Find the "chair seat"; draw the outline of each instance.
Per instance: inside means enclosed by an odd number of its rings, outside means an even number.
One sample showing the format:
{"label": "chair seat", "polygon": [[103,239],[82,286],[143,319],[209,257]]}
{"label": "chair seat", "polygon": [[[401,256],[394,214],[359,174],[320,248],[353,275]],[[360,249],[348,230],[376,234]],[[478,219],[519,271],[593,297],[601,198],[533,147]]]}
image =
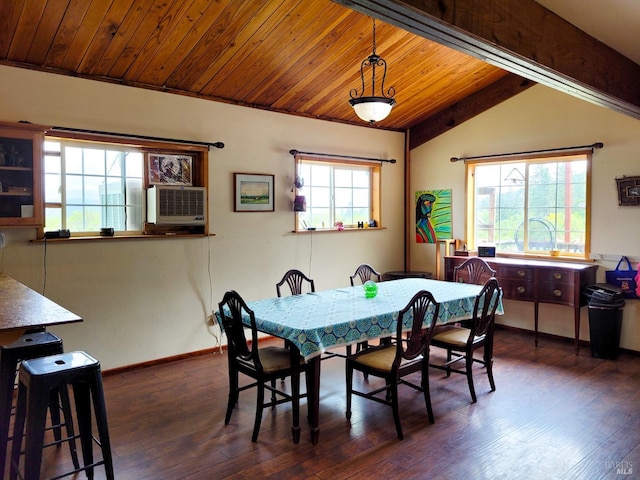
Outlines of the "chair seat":
{"label": "chair seat", "polygon": [[[467,328],[452,326],[437,330],[432,339],[432,344],[444,343],[455,348],[463,349],[466,347],[470,332]],[[486,336],[475,336],[473,340],[474,344],[483,340]]]}
{"label": "chair seat", "polygon": [[[395,344],[390,344],[379,347],[371,348],[360,352],[352,357],[352,361],[368,368],[383,372],[391,372],[393,361],[395,360],[397,348]],[[401,369],[413,364],[420,364],[423,360],[423,356],[421,355],[412,360],[402,359],[400,365]]]}
{"label": "chair seat", "polygon": [[[291,365],[290,362],[290,358],[291,352],[285,348],[273,346],[269,346],[260,348],[260,361],[263,367],[264,374],[272,374],[281,371],[285,371],[289,369]],[[248,362],[238,359],[239,362],[242,363],[251,368],[255,368],[253,362]],[[305,364],[304,358],[300,356],[300,366]]]}

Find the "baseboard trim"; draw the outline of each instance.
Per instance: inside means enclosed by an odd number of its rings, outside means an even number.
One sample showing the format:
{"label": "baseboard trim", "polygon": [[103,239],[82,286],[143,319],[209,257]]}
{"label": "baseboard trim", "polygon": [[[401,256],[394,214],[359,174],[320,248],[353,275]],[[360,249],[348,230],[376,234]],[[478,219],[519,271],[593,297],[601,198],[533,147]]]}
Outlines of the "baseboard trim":
{"label": "baseboard trim", "polygon": [[[227,344],[220,347],[211,348],[158,359],[129,365],[106,370],[102,372],[104,376],[116,375],[149,367],[205,355],[218,353],[222,350],[227,350]],[[566,337],[543,332],[539,332],[537,337],[551,339],[569,344],[573,344],[573,339]],[[533,338],[533,332],[530,330],[512,326],[496,324],[496,329],[502,329],[519,332],[525,335],[531,335]],[[620,348],[620,352],[636,356],[640,356],[640,352],[623,348]],[[585,340],[579,340],[580,347],[590,348],[590,343]],[[265,340],[270,340],[276,337],[267,336],[259,339],[259,342]]]}
{"label": "baseboard trim", "polygon": [[149,367],[196,357],[211,354],[216,354],[223,350],[227,350],[227,345],[223,345],[223,346],[196,351],[158,359],[124,366],[106,370],[105,369],[102,373],[104,377],[109,376],[116,375],[124,373]]}

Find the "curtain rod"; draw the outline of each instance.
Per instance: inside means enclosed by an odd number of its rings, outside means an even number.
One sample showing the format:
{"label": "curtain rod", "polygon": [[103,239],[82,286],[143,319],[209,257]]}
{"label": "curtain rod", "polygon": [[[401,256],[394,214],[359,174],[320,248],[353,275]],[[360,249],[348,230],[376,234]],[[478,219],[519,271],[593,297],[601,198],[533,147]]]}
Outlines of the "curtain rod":
{"label": "curtain rod", "polygon": [[545,153],[558,152],[563,151],[585,149],[589,148],[593,153],[593,150],[603,148],[604,144],[600,142],[598,142],[591,145],[576,146],[570,147],[564,147],[529,151],[497,154],[480,156],[460,157],[451,157],[450,160],[452,162],[481,159],[492,158],[496,158],[508,156],[516,156],[532,154]]}
{"label": "curtain rod", "polygon": [[213,147],[221,149],[225,147],[224,143],[220,142],[211,143],[207,142],[193,141],[147,136],[129,134],[88,130],[56,126],[50,128],[50,131],[57,131],[74,133],[78,133],[98,135],[144,140],[159,141],[191,145],[206,146],[209,148]]}
{"label": "curtain rod", "polygon": [[363,160],[377,162],[387,162],[392,164],[396,164],[396,159],[382,159],[363,157],[343,155],[323,153],[309,152],[304,152],[293,149],[288,152],[294,157],[299,154],[308,155],[329,157],[336,158],[350,159],[357,160]]}

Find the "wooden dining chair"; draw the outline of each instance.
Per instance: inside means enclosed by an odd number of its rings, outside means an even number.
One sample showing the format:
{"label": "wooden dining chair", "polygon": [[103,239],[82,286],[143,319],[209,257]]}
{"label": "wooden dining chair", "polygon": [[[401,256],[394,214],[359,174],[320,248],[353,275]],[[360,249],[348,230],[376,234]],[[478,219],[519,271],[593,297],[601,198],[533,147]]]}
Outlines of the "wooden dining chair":
{"label": "wooden dining chair", "polygon": [[307,285],[310,292],[315,292],[315,287],[314,280],[308,277],[302,272],[296,269],[291,269],[286,272],[281,280],[276,285],[277,296],[281,298],[282,294],[281,287],[286,283],[290,290],[291,295],[299,295],[303,293],[303,285]]}
{"label": "wooden dining chair", "polygon": [[453,280],[462,283],[469,283],[481,285],[485,283],[490,278],[496,276],[496,270],[492,269],[488,263],[483,259],[479,257],[470,257],[461,264],[453,268]]}
{"label": "wooden dining chair", "polygon": [[[423,392],[430,423],[434,423],[434,419],[429,390],[429,346],[440,307],[430,292],[423,290],[416,294],[398,315],[395,343],[370,347],[347,357],[346,364],[347,405],[346,410],[347,420],[351,419],[352,394],[391,406],[398,438],[403,440],[403,433],[399,416],[398,385],[403,384]],[[353,384],[354,370],[384,379],[386,385],[370,390],[357,390]],[[406,375],[421,371],[421,381],[419,385],[406,380]],[[405,318],[409,318],[411,322],[410,328],[407,335],[403,335]],[[430,318],[430,327],[425,329],[423,325],[425,318]],[[369,384],[365,380],[364,385]]]}
{"label": "wooden dining chair", "polygon": [[372,280],[376,282],[382,281],[382,275],[378,272],[371,266],[367,264],[360,264],[357,268],[354,274],[350,276],[350,280],[351,286],[355,286],[355,280],[359,278],[362,285],[367,281]]}
{"label": "wooden dining chair", "polygon": [[[350,280],[351,286],[355,286],[355,282],[358,278],[361,284],[371,280],[377,282],[382,282],[382,275],[374,269],[371,265],[367,264],[360,264],[357,268],[353,275],[350,276]],[[356,352],[360,351],[368,346],[368,341],[364,341],[358,343],[356,347]],[[347,355],[351,355],[351,346],[347,346]]]}
{"label": "wooden dining chair", "polygon": [[[296,269],[291,269],[286,272],[281,280],[276,285],[277,296],[281,297],[283,293],[281,289],[287,283],[291,295],[299,295],[303,293],[303,287],[305,284],[310,292],[315,292],[315,287],[314,280],[308,277],[302,272]],[[289,347],[285,341],[285,348]]]}
{"label": "wooden dining chair", "polygon": [[[264,408],[271,407],[287,402],[292,402],[293,422],[292,432],[294,442],[298,443],[300,435],[299,416],[299,401],[304,395],[300,395],[300,372],[306,372],[306,363],[296,350],[273,346],[258,348],[258,335],[254,313],[236,291],[227,291],[220,303],[218,311],[228,343],[229,393],[227,409],[225,417],[225,425],[229,424],[233,410],[238,402],[240,392],[255,387],[257,391],[256,410],[252,441],[257,442]],[[291,394],[276,388],[276,379],[291,377]],[[245,326],[242,320],[244,316],[250,319],[251,342],[248,346],[245,334]],[[239,386],[239,376],[240,372],[256,381],[244,386]],[[265,390],[269,390],[271,394],[270,401],[265,402],[264,397]],[[306,375],[308,386],[309,379]]]}
{"label": "wooden dining chair", "polygon": [[[432,346],[445,349],[447,353],[446,362],[441,364],[430,364],[431,367],[446,371],[448,378],[452,372],[461,374],[467,377],[469,388],[473,403],[477,402],[473,378],[473,364],[478,363],[485,366],[492,392],[496,390],[493,374],[493,347],[495,320],[495,313],[501,297],[502,291],[496,278],[492,277],[484,285],[480,293],[476,296],[472,318],[468,324],[469,328],[457,325],[440,326],[435,333],[431,341]],[[481,359],[474,356],[474,352],[483,347],[483,355]],[[464,362],[464,368],[453,368],[457,362]]]}

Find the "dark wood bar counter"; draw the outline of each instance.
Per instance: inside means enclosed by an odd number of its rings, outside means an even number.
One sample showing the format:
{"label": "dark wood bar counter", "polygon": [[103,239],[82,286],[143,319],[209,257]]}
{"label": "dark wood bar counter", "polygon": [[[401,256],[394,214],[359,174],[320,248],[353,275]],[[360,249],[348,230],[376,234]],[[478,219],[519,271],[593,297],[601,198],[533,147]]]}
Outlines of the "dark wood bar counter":
{"label": "dark wood bar counter", "polygon": [[70,323],[81,322],[82,318],[14,279],[4,274],[0,274],[0,332],[13,332],[20,333],[27,329],[38,328],[45,328],[50,326]]}

